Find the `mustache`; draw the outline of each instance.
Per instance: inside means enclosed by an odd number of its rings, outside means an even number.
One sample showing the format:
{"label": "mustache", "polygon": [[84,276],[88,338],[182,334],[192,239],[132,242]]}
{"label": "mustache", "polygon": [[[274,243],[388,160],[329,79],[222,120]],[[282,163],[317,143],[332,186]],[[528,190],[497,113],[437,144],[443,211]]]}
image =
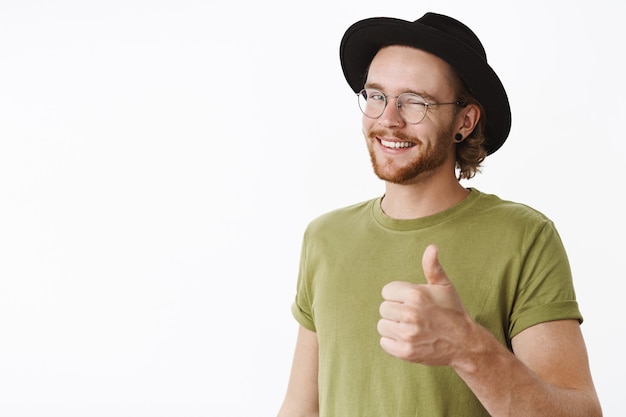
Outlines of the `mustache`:
{"label": "mustache", "polygon": [[381,129],[376,130],[371,130],[367,135],[369,139],[375,139],[376,137],[380,137],[400,140],[401,141],[416,143],[420,142],[415,136],[408,135],[403,132],[396,132],[392,133],[388,131]]}

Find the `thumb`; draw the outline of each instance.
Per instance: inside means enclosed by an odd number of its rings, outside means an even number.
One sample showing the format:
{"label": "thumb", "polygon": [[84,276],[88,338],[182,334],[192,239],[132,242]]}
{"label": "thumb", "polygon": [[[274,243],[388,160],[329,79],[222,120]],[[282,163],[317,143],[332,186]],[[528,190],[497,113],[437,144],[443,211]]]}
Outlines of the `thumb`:
{"label": "thumb", "polygon": [[428,284],[433,285],[452,285],[438,259],[438,247],[432,243],[425,249],[422,260],[422,267]]}

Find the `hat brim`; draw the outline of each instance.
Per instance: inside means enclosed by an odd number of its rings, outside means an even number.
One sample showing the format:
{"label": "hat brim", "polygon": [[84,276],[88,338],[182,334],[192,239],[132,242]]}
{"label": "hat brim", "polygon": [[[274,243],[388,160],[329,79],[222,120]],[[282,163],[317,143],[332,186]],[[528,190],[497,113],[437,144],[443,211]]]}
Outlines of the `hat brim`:
{"label": "hat brim", "polygon": [[358,93],[363,87],[369,66],[376,53],[384,46],[395,45],[404,45],[424,50],[438,56],[453,67],[485,109],[487,120],[485,135],[487,139],[485,146],[487,154],[492,154],[500,148],[509,134],[511,123],[511,113],[507,94],[499,78],[483,56],[460,40],[435,28],[421,24],[398,19],[381,17],[362,20],[351,26],[345,33],[340,45],[340,59],[345,78],[354,92]]}

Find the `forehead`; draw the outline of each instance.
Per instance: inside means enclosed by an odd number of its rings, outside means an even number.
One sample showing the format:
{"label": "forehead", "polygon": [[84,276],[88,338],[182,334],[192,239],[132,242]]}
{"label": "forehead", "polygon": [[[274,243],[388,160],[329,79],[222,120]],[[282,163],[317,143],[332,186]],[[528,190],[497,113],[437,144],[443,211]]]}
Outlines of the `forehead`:
{"label": "forehead", "polygon": [[422,91],[441,96],[454,91],[455,79],[454,72],[449,64],[437,56],[422,50],[406,46],[393,45],[382,48],[375,56],[370,65],[367,76],[366,85],[375,84],[382,87],[389,93],[397,93],[405,91]]}

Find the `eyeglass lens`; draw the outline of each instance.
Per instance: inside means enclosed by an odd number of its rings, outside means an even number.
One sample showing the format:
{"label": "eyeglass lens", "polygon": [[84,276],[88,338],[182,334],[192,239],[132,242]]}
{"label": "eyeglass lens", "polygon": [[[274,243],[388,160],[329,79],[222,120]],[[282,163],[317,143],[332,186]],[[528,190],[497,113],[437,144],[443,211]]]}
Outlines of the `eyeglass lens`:
{"label": "eyeglass lens", "polygon": [[[396,107],[401,117],[408,123],[414,124],[420,122],[425,117],[427,109],[426,101],[418,95],[413,93],[404,93],[397,97]],[[359,106],[363,114],[368,117],[375,119],[380,117],[383,113],[387,104],[387,97],[380,91],[373,89],[363,89],[358,95]]]}

